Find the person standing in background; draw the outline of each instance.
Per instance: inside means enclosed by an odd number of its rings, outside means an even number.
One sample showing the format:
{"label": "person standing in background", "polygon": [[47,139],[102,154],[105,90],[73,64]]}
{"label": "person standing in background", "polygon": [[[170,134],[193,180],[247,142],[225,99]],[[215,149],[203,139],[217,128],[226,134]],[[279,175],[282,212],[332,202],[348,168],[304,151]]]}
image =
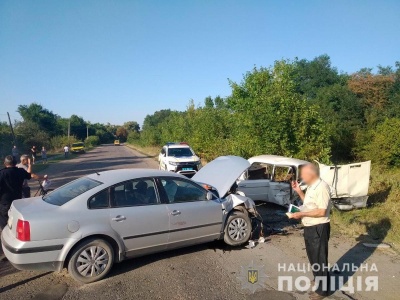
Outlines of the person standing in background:
{"label": "person standing in background", "polygon": [[41,152],[42,163],[44,164],[47,163],[47,151],[43,145]]}
{"label": "person standing in background", "polygon": [[[35,174],[31,172],[31,163],[30,159],[28,155],[22,155],[20,159],[21,162],[17,165],[17,167],[23,169],[31,174],[31,178],[38,180],[42,179],[42,180],[46,178],[48,176],[42,176]],[[28,181],[30,179],[26,179],[23,181],[22,190],[22,194],[24,198],[30,198],[31,196],[31,190]]]}
{"label": "person standing in background", "polygon": [[15,144],[12,149],[12,155],[16,162],[17,161],[18,161],[19,156],[19,152],[17,147]]}
{"label": "person standing in background", "polygon": [[66,145],[64,148],[64,157],[67,158],[68,156],[69,151],[69,147]]}
{"label": "person standing in background", "polygon": [[29,164],[26,170],[16,167],[14,158],[10,155],[7,155],[4,161],[5,168],[0,171],[0,229],[2,230],[7,225],[8,219],[8,212],[10,208],[13,201],[22,197],[22,188],[24,180],[29,180],[31,177],[31,165]]}
{"label": "person standing in background", "polygon": [[33,146],[32,147],[30,150],[32,158],[32,164],[35,164],[37,154],[36,152],[36,148],[37,147]]}

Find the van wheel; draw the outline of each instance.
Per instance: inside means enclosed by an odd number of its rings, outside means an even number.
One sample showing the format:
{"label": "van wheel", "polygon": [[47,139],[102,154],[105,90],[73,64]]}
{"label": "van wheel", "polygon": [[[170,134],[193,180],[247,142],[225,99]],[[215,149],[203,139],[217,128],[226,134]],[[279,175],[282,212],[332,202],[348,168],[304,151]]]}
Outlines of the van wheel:
{"label": "van wheel", "polygon": [[114,263],[114,251],[110,244],[104,240],[98,239],[91,239],[81,243],[73,252],[68,264],[68,271],[75,280],[84,283],[91,283],[103,279],[108,274]]}
{"label": "van wheel", "polygon": [[236,211],[232,211],[228,217],[225,227],[224,236],[224,242],[231,246],[239,246],[247,243],[250,238],[252,229],[251,221],[247,213]]}

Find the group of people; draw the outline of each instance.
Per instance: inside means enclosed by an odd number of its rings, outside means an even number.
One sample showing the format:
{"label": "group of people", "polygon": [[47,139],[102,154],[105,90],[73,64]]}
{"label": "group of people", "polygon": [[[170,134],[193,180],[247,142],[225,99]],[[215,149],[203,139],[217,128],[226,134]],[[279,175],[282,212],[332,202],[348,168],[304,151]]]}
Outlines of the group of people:
{"label": "group of people", "polygon": [[[32,159],[32,164],[35,164],[37,157],[37,151],[36,146],[31,146],[33,147],[29,150],[31,159]],[[40,152],[43,165],[47,163],[47,151],[45,147],[43,146]],[[19,157],[19,151],[16,145],[14,145],[12,149],[12,155],[15,160],[18,161]]]}
{"label": "group of people", "polygon": [[43,179],[47,176],[43,176],[32,173],[32,162],[33,162],[29,156],[25,154],[20,157],[20,162],[18,165],[13,151],[13,155],[6,156],[4,160],[4,168],[0,170],[0,227],[1,231],[7,224],[8,220],[8,212],[13,201],[18,199],[31,197],[31,190],[28,182],[31,178],[39,180]]}

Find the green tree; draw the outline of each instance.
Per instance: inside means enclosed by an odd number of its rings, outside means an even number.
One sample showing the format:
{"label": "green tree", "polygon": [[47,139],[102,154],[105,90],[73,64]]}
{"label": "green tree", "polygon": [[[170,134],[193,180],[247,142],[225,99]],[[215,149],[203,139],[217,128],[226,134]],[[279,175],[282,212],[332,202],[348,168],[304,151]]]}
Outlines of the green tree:
{"label": "green tree", "polygon": [[28,105],[19,105],[17,111],[22,117],[25,122],[30,122],[30,124],[37,124],[39,129],[45,132],[50,135],[55,135],[59,133],[59,129],[57,125],[57,121],[60,117],[52,112],[46,109],[42,105],[35,103]]}
{"label": "green tree", "polygon": [[139,124],[135,121],[128,121],[130,122],[126,122],[123,124],[123,128],[124,127],[129,131],[134,131],[138,133],[139,133],[140,129],[140,128]]}
{"label": "green tree", "polygon": [[330,146],[325,127],[316,107],[308,105],[302,97],[296,90],[296,84],[293,77],[295,64],[285,61],[277,61],[273,67],[254,69],[246,74],[241,84],[231,82],[232,95],[229,99],[229,106],[237,115],[236,138],[244,145],[235,147],[245,156],[266,153],[328,161]]}

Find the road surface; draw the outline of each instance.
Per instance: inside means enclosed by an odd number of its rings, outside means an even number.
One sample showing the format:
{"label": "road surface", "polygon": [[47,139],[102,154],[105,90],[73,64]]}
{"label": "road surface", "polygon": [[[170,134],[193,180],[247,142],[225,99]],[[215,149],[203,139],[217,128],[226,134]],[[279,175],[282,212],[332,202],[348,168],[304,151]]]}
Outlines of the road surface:
{"label": "road surface", "polygon": [[[7,261],[0,261],[0,299],[113,299],[276,299],[280,300],[293,299],[308,299],[308,292],[294,291],[278,291],[278,277],[290,275],[295,277],[304,276],[311,278],[311,272],[299,273],[279,270],[278,264],[302,264],[307,262],[301,231],[285,220],[284,211],[271,206],[261,205],[259,210],[263,216],[268,234],[273,226],[278,234],[268,235],[266,243],[257,245],[254,249],[241,248],[237,249],[224,246],[222,242],[216,242],[134,259],[115,265],[107,278],[99,282],[87,285],[80,284],[71,279],[66,271],[58,273],[19,271],[14,269]],[[336,291],[329,299],[397,299],[397,283],[400,275],[399,264],[399,257],[394,253],[365,248],[356,241],[343,239],[340,235],[332,237],[330,244],[330,263],[341,262],[376,263],[379,272],[371,274],[379,276],[379,292],[370,292],[358,291],[354,293]],[[74,159],[51,165],[45,172],[50,176],[55,187],[81,176],[98,171],[120,168],[158,168],[154,158],[138,153],[125,146],[104,145]],[[259,283],[251,285],[241,272],[250,265],[255,266],[260,272]],[[367,273],[358,272],[353,276],[360,275],[365,277]],[[281,228],[286,228],[287,232],[279,232]]]}

